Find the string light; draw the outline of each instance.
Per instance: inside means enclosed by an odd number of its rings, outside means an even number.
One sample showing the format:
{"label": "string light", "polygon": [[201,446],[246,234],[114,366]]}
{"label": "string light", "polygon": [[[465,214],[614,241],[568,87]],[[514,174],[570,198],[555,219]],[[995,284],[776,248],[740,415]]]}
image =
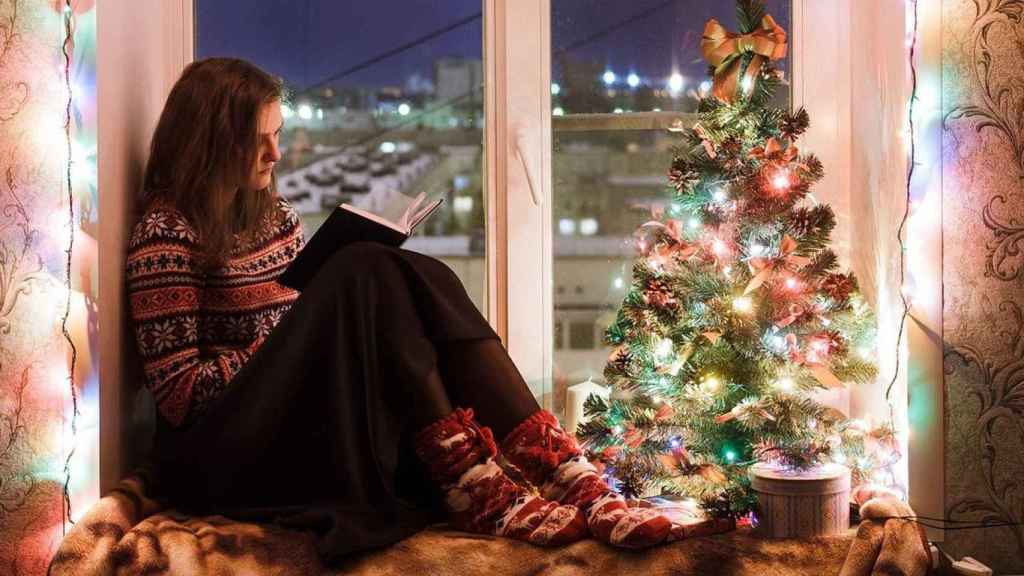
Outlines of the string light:
{"label": "string light", "polygon": [[669,356],[672,352],[673,348],[673,341],[668,338],[664,338],[659,341],[655,350],[655,354],[660,357],[665,357]]}
{"label": "string light", "polygon": [[775,381],[775,387],[781,391],[786,392],[792,391],[795,386],[795,383],[792,378],[788,377],[782,377]]}
{"label": "string light", "polygon": [[748,297],[744,296],[740,296],[733,299],[732,305],[734,310],[743,314],[747,314],[753,311],[753,304],[752,300]]}
{"label": "string light", "polygon": [[720,203],[725,202],[728,198],[727,193],[720,187],[715,189],[712,195],[713,200]]}
{"label": "string light", "polygon": [[794,277],[790,277],[785,280],[785,284],[788,289],[792,290],[796,290],[799,286],[798,282]]}
{"label": "string light", "polygon": [[694,230],[699,229],[701,226],[701,221],[695,217],[693,217],[689,219],[688,224],[689,227]]}
{"label": "string light", "polygon": [[782,169],[772,178],[772,185],[776,190],[781,191],[790,187],[790,176],[788,170]]}
{"label": "string light", "polygon": [[705,377],[703,381],[703,386],[707,391],[712,392],[716,392],[721,386],[721,382],[716,376],[712,374]]}
{"label": "string light", "polygon": [[733,450],[729,450],[725,453],[725,457],[728,462],[731,463],[736,459],[736,454]]}

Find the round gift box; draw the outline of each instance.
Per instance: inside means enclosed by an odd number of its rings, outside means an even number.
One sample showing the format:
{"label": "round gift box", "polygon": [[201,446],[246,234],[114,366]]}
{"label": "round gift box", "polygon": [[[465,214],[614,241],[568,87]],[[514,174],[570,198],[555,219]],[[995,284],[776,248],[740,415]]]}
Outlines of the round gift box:
{"label": "round gift box", "polygon": [[780,538],[794,537],[801,538],[844,533],[849,527],[850,470],[843,465],[830,464],[807,470],[798,471],[767,464],[760,463],[752,466],[748,471],[752,487],[758,495],[759,508],[757,533],[765,537]]}

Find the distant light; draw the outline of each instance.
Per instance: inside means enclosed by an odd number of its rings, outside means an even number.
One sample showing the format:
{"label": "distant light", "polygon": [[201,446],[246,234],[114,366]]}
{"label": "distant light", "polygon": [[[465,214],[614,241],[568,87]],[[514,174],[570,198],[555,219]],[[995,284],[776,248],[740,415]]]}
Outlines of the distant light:
{"label": "distant light", "polygon": [[701,82],[700,87],[701,93],[705,93],[709,92],[712,86],[712,82],[708,80],[704,80],[706,81]]}
{"label": "distant light", "polygon": [[291,107],[286,104],[281,104],[281,114],[284,119],[288,119],[293,117],[295,113]]}
{"label": "distant light", "polygon": [[603,80],[606,85],[610,85],[614,84],[617,78],[616,74],[610,70],[605,71],[602,77]]}
{"label": "distant light", "polygon": [[627,84],[632,88],[636,88],[640,83],[640,79],[638,75],[634,73],[630,73],[627,77]]}
{"label": "distant light", "polygon": [[394,153],[397,149],[397,145],[393,142],[389,141],[385,141],[380,144],[379,148],[380,152],[388,154]]}
{"label": "distant light", "polygon": [[555,116],[562,116],[564,115],[564,111],[562,107],[554,107],[552,111],[552,115]]}
{"label": "distant light", "polygon": [[322,108],[317,108],[316,113],[317,119],[322,120],[324,116],[324,112]]}
{"label": "distant light", "polygon": [[564,236],[569,236],[574,234],[576,230],[576,224],[575,220],[568,218],[563,218],[559,220],[559,232]]}
{"label": "distant light", "polygon": [[551,86],[551,93],[552,95],[556,95],[560,94],[561,88],[560,90],[560,85],[557,83],[552,83]]}
{"label": "distant light", "polygon": [[619,277],[617,277],[613,280],[613,284],[614,288],[618,289],[622,289],[624,285],[624,283],[623,278]]}
{"label": "distant light", "polygon": [[453,186],[456,191],[461,191],[468,187],[470,183],[470,179],[465,175],[460,174],[453,177]]}
{"label": "distant light", "polygon": [[473,210],[473,198],[470,196],[459,196],[454,198],[453,203],[453,208],[456,213],[467,213]]}
{"label": "distant light", "polygon": [[613,110],[614,113],[619,114],[623,113],[623,109],[619,107],[618,107]]}
{"label": "distant light", "polygon": [[651,111],[656,112],[660,112],[661,110],[661,108],[657,107],[655,107],[651,109],[653,110]]}
{"label": "distant light", "polygon": [[298,114],[300,118],[304,120],[308,120],[312,118],[313,114],[313,109],[307,104],[301,104],[298,108]]}
{"label": "distant light", "polygon": [[398,113],[403,116],[409,115],[411,108],[408,103],[401,103],[398,107]]}
{"label": "distant light", "polygon": [[677,93],[681,91],[684,85],[684,79],[682,75],[678,73],[673,73],[668,80],[668,87],[671,93]]}
{"label": "distant light", "polygon": [[585,218],[580,221],[579,225],[580,233],[585,236],[591,236],[597,233],[598,227],[598,223],[596,219],[592,218]]}

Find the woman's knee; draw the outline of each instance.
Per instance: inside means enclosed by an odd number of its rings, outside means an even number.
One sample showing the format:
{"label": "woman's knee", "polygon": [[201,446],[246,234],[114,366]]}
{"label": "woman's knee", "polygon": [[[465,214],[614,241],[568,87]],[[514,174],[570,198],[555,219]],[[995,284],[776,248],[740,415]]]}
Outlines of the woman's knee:
{"label": "woman's knee", "polygon": [[397,268],[394,262],[396,248],[380,243],[368,241],[358,241],[346,245],[339,249],[328,261],[326,266],[335,270],[336,274],[363,275],[378,273],[383,270],[391,271]]}

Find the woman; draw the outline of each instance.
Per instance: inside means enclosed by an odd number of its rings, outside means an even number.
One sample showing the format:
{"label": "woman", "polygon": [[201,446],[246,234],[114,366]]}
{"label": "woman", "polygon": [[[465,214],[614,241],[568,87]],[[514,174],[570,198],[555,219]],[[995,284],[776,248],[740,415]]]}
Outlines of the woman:
{"label": "woman", "polygon": [[[171,91],[154,134],[144,179],[143,214],[131,237],[127,265],[131,312],[147,379],[160,411],[154,453],[160,487],[178,507],[314,530],[327,561],[360,549],[390,544],[437,520],[444,508],[455,527],[548,545],[569,543],[590,535],[617,546],[651,546],[670,537],[670,521],[651,509],[632,508],[605,484],[552,414],[541,410],[492,329],[474,308],[457,277],[443,264],[428,256],[364,241],[339,249],[300,295],[274,281],[304,245],[298,217],[274,189],[274,166],[280,159],[282,84],[246,61],[216,57],[189,65]],[[541,492],[512,480],[496,462],[499,453]]]}

